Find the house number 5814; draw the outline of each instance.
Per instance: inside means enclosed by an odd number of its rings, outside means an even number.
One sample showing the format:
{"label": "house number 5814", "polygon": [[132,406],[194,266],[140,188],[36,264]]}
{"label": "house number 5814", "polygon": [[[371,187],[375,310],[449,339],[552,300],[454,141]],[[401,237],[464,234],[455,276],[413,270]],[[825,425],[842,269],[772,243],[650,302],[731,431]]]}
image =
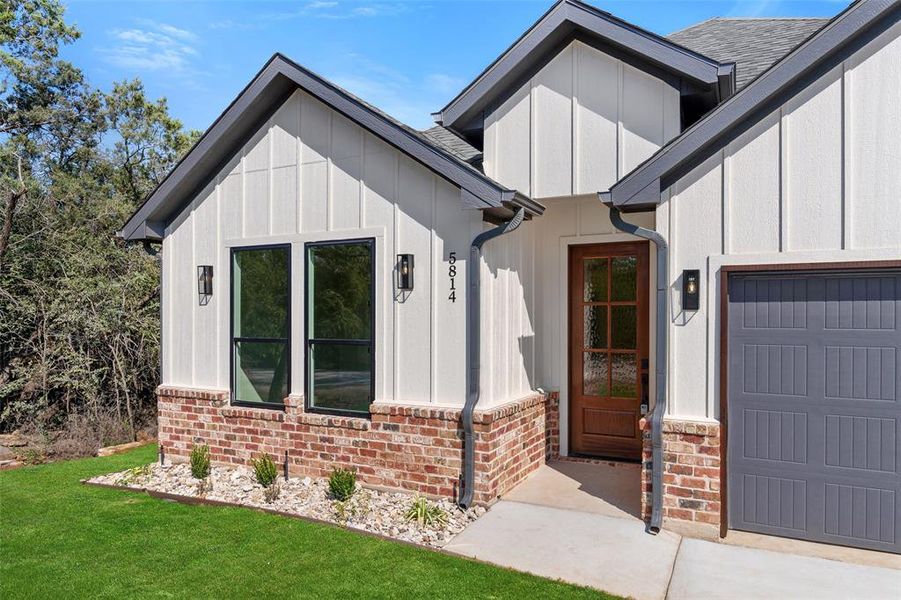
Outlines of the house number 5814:
{"label": "house number 5814", "polygon": [[456,262],[456,252],[451,251],[448,258],[449,266],[448,274],[450,281],[450,292],[448,298],[451,302],[455,302],[456,298],[455,279],[457,272],[455,264]]}

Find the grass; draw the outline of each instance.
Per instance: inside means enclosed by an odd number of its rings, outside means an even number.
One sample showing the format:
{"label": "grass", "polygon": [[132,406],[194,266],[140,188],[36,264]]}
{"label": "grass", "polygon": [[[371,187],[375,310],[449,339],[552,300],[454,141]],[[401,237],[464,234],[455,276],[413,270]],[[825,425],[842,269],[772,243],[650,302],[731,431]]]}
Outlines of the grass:
{"label": "grass", "polygon": [[234,598],[253,597],[380,598],[614,598],[594,591],[330,527],[239,508],[191,506],[154,499],[145,494],[97,488],[80,484],[79,479],[145,464],[156,459],[156,446],[146,446],[122,455],[70,461],[0,472],[0,598]]}

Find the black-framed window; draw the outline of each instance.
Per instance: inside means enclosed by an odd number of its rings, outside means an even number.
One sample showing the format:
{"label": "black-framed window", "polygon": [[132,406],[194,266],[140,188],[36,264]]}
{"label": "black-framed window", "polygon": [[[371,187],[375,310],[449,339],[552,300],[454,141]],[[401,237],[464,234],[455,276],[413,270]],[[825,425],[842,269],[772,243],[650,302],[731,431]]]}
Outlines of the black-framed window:
{"label": "black-framed window", "polygon": [[290,245],[273,245],[237,248],[231,250],[231,390],[233,404],[254,405],[282,406],[290,388]]}
{"label": "black-framed window", "polygon": [[373,239],[306,243],[306,406],[309,411],[343,414],[367,414],[374,395],[374,248]]}

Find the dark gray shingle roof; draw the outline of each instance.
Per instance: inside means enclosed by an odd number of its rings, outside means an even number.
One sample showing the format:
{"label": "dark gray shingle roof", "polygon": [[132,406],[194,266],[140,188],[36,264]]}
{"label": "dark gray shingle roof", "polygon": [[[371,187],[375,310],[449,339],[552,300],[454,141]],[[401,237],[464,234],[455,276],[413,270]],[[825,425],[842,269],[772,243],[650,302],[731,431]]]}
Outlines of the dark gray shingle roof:
{"label": "dark gray shingle roof", "polygon": [[819,18],[719,18],[710,19],[671,34],[668,39],[720,62],[736,62],[736,88],[741,88],[825,25],[829,19]]}
{"label": "dark gray shingle roof", "polygon": [[420,132],[434,144],[439,146],[459,159],[471,164],[473,164],[481,159],[482,153],[478,150],[449,130],[441,126],[435,126]]}

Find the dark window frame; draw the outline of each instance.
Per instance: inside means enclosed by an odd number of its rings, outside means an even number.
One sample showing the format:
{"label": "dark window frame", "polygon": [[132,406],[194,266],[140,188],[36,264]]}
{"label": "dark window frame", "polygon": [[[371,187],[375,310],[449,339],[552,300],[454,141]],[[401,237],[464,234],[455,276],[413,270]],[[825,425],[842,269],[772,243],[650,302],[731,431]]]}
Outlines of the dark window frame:
{"label": "dark window frame", "polygon": [[[229,334],[230,388],[230,405],[241,407],[286,411],[284,398],[281,403],[259,402],[240,400],[236,398],[236,358],[237,346],[238,342],[285,344],[286,350],[286,360],[287,364],[286,383],[287,393],[291,394],[292,362],[291,342],[292,314],[292,247],[291,243],[239,246],[231,247],[229,253],[229,310],[230,330]],[[244,251],[271,250],[283,248],[286,252],[286,261],[288,281],[287,322],[287,338],[235,337],[235,279],[234,275],[235,259],[235,254]]]}
{"label": "dark window frame", "polygon": [[[320,342],[338,345],[368,346],[370,350],[370,405],[375,399],[376,375],[375,321],[377,297],[376,292],[376,240],[372,237],[367,238],[353,238],[308,242],[304,244],[304,363],[305,386],[304,403],[306,412],[321,414],[365,418],[371,418],[371,411],[359,411],[313,406],[312,401],[312,345]],[[364,340],[355,340],[324,338],[310,338],[310,249],[320,247],[334,246],[365,245],[369,247],[371,256],[370,267],[370,336],[368,343]]]}

